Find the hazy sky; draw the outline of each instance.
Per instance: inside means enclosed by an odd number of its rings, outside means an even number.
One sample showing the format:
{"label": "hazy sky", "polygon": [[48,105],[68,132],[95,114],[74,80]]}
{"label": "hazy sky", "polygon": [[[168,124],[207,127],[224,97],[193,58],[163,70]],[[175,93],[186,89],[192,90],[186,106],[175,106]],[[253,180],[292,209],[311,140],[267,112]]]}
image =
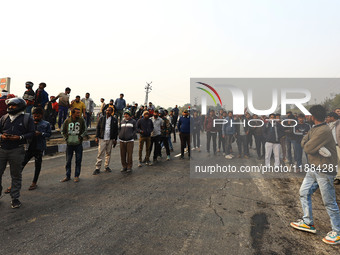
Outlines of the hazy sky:
{"label": "hazy sky", "polygon": [[1,0],[0,77],[12,77],[11,92],[21,96],[24,91],[24,83],[29,80],[35,83],[34,89],[42,81],[47,83],[47,90],[50,95],[56,95],[67,86],[72,88],[71,97],[78,95],[84,96],[85,92],[90,92],[93,99],[98,103],[101,96],[107,99],[118,97],[123,91],[128,102],[144,103],[144,90],[145,82],[153,81],[153,89],[149,98],[154,104],[166,107],[189,102],[190,77],[340,77],[340,15],[340,0],[271,0],[171,1],[103,1],[70,0],[48,1],[28,0],[6,1]]}

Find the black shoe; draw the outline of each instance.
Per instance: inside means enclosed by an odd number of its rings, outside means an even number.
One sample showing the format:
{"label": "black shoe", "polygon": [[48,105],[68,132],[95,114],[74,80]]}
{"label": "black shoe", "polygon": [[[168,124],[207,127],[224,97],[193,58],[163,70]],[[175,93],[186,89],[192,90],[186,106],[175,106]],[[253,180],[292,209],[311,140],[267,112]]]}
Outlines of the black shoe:
{"label": "black shoe", "polygon": [[93,175],[97,175],[100,174],[100,170],[98,169],[96,169],[93,173]]}
{"label": "black shoe", "polygon": [[180,156],[180,159],[184,159],[184,156]]}
{"label": "black shoe", "polygon": [[340,185],[340,179],[335,179],[334,181],[334,185]]}
{"label": "black shoe", "polygon": [[131,173],[132,171],[132,169],[130,168],[129,169],[128,168],[126,172],[128,173]]}
{"label": "black shoe", "polygon": [[175,150],[171,149],[169,150],[172,152]]}
{"label": "black shoe", "polygon": [[13,209],[18,208],[21,206],[21,202],[17,199],[13,199],[11,202],[11,206]]}
{"label": "black shoe", "polygon": [[105,172],[112,172],[112,171],[108,166],[105,170]]}
{"label": "black shoe", "polygon": [[127,168],[123,168],[119,171],[124,172],[128,171],[127,170]]}

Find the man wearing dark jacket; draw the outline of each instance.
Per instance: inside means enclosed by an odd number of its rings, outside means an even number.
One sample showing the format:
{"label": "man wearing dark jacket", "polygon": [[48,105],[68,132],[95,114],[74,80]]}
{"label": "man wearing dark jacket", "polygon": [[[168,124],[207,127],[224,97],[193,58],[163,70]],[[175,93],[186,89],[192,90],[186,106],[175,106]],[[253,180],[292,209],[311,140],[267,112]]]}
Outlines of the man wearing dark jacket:
{"label": "man wearing dark jacket", "polygon": [[150,118],[149,113],[148,111],[144,111],[143,116],[145,116],[141,119],[138,119],[136,126],[137,126],[137,131],[140,135],[139,144],[139,162],[138,167],[142,167],[142,154],[144,143],[146,144],[146,152],[145,161],[146,165],[153,165],[150,161],[150,154],[151,136],[151,132],[152,132],[154,128],[153,123]]}
{"label": "man wearing dark jacket", "polygon": [[6,168],[7,163],[9,163],[12,181],[10,193],[12,200],[11,204],[12,208],[18,208],[21,206],[21,202],[19,201],[22,178],[22,164],[25,155],[24,144],[26,143],[26,139],[32,138],[34,134],[34,123],[32,118],[27,118],[28,114],[24,114],[26,104],[24,100],[20,98],[13,98],[6,101],[8,114],[4,115],[0,120],[0,135],[1,139],[0,144],[0,197],[2,190],[2,176]]}
{"label": "man wearing dark jacket", "polygon": [[132,158],[134,143],[134,139],[133,139],[136,133],[136,120],[132,119],[130,111],[126,110],[124,113],[124,119],[121,121],[120,126],[121,128],[119,134],[120,144],[121,162],[123,167],[121,171],[121,172],[125,172],[129,173],[132,172],[132,168],[133,162]]}
{"label": "man wearing dark jacket", "polygon": [[25,85],[27,90],[24,92],[23,99],[25,100],[26,104],[26,112],[30,114],[35,102],[35,94],[33,90],[33,86],[34,84],[32,82],[28,81]]}
{"label": "man wearing dark jacket", "polygon": [[280,141],[281,137],[284,135],[284,131],[282,126],[274,120],[275,118],[275,114],[270,114],[269,117],[269,121],[264,125],[263,132],[266,143],[265,144],[265,164],[268,168],[270,165],[270,161],[272,153],[273,151],[275,161],[274,166],[277,167],[280,165],[280,150],[281,146]]}
{"label": "man wearing dark jacket", "polygon": [[239,153],[238,158],[241,158],[242,156],[242,152],[243,150],[244,158],[248,158],[249,156],[249,152],[248,141],[247,141],[249,133],[249,129],[248,122],[247,118],[243,115],[244,116],[240,116],[236,119],[236,123],[239,122],[239,124],[235,124],[236,136],[237,140],[237,144]]}
{"label": "man wearing dark jacket", "polygon": [[95,141],[98,145],[98,149],[97,160],[95,165],[95,169],[96,168],[92,175],[96,175],[100,173],[100,169],[102,164],[102,160],[105,154],[105,163],[104,167],[106,172],[113,172],[109,167],[112,147],[117,144],[118,126],[118,120],[113,116],[114,112],[113,113],[113,108],[110,107],[106,109],[106,116],[102,116],[99,120],[97,124]]}
{"label": "man wearing dark jacket", "polygon": [[190,123],[191,119],[188,113],[188,110],[184,110],[182,114],[183,116],[179,119],[178,124],[178,129],[180,133],[181,147],[181,159],[184,159],[184,150],[187,145],[188,147],[188,155],[190,159],[190,151],[191,153],[190,144]]}
{"label": "man wearing dark jacket", "polygon": [[24,160],[22,164],[23,169],[32,157],[36,158],[35,159],[35,172],[33,180],[29,190],[33,190],[37,188],[37,183],[40,173],[41,169],[43,152],[46,148],[46,138],[49,138],[51,135],[51,130],[50,123],[42,119],[43,117],[43,108],[39,107],[33,109],[33,116],[35,128],[35,133],[33,138],[31,142],[28,147],[28,150],[26,151]]}
{"label": "man wearing dark jacket", "polygon": [[35,95],[35,99],[34,106],[36,107],[40,107],[44,109],[45,105],[49,100],[48,93],[45,91],[46,83],[43,82],[39,84],[39,88],[36,90]]}
{"label": "man wearing dark jacket", "polygon": [[217,119],[217,117],[214,110],[212,110],[209,112],[209,116],[206,117],[204,123],[204,130],[206,131],[207,141],[207,152],[210,153],[210,142],[212,138],[213,144],[213,151],[215,155],[216,153],[216,145],[217,133],[218,129],[217,128],[217,124],[214,128],[214,119]]}

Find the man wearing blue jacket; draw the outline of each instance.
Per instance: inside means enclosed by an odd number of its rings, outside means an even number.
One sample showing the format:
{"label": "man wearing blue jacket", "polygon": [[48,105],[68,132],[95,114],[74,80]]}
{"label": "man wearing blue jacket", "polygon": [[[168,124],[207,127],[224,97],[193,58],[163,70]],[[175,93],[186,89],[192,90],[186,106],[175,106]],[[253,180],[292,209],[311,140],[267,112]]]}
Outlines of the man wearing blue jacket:
{"label": "man wearing blue jacket", "polygon": [[182,117],[179,119],[178,126],[177,126],[180,133],[181,147],[181,159],[184,159],[184,150],[187,144],[188,148],[188,155],[190,159],[190,118],[190,117],[188,113],[188,110],[184,110],[182,114]]}

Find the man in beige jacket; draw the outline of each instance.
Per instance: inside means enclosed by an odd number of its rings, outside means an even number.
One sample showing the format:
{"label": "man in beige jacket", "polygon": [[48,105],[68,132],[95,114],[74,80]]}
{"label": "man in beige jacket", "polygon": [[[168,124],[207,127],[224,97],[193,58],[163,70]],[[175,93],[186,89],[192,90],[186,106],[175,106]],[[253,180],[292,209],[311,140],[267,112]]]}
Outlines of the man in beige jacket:
{"label": "man in beige jacket", "polygon": [[[312,115],[312,120],[315,124],[312,128],[302,140],[301,145],[303,149],[308,155],[309,165],[305,165],[304,170],[306,174],[300,189],[300,197],[303,213],[302,219],[295,222],[291,222],[291,226],[296,229],[313,233],[317,233],[314,224],[312,208],[312,196],[315,191],[320,188],[322,199],[327,212],[330,218],[332,229],[322,240],[328,244],[340,244],[340,214],[338,205],[336,199],[334,184],[334,176],[336,175],[337,161],[337,156],[336,145],[330,129],[325,123],[326,111],[321,105],[315,105],[309,110]],[[327,152],[325,153],[321,153],[320,149]]]}

